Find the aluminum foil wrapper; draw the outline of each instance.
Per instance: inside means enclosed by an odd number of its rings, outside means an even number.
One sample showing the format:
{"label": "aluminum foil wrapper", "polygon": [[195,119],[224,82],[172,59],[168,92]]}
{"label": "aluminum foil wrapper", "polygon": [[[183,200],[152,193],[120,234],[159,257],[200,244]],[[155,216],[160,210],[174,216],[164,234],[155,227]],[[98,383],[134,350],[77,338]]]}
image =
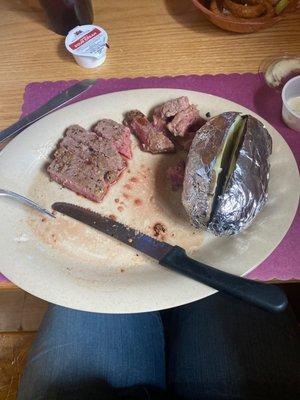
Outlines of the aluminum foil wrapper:
{"label": "aluminum foil wrapper", "polygon": [[[212,119],[199,130],[194,140],[188,157],[183,190],[183,203],[194,227],[208,229],[216,235],[230,235],[237,234],[248,226],[267,201],[267,195],[270,165],[268,160],[272,150],[272,140],[262,123],[251,116],[247,116],[246,129],[243,143],[240,149],[235,168],[229,180],[225,191],[218,199],[216,206],[211,216],[211,210],[213,198],[214,172],[215,161],[214,157],[218,152],[216,146],[221,145],[231,125],[235,120],[238,113],[231,112],[222,114]],[[219,133],[219,129],[223,131],[223,136]],[[219,144],[220,134],[222,138]],[[212,133],[212,129],[217,131]]]}
{"label": "aluminum foil wrapper", "polygon": [[212,118],[203,126],[198,131],[193,140],[188,156],[183,187],[182,202],[190,218],[192,224],[197,228],[203,228],[207,229],[207,225],[209,221],[213,198],[213,190],[216,180],[214,168],[217,156],[220,152],[224,141],[232,125],[240,114],[236,112],[226,112]]}
{"label": "aluminum foil wrapper", "polygon": [[207,228],[217,235],[231,235],[239,233],[248,226],[263,207],[267,201],[268,195],[269,169],[270,171],[269,157],[272,151],[272,140],[268,132],[261,122],[251,116],[247,116],[246,129],[243,143],[238,156],[235,169],[230,178],[226,189],[222,196],[219,197],[216,209]]}

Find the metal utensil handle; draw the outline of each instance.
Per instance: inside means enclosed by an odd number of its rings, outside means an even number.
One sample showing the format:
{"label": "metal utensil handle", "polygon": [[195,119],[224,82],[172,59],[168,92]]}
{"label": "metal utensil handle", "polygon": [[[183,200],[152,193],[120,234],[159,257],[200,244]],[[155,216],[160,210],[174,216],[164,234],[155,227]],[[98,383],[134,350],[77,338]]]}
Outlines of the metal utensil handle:
{"label": "metal utensil handle", "polygon": [[0,143],[17,134],[33,123],[45,116],[76,97],[89,87],[94,84],[95,80],[88,80],[88,79],[80,82],[63,91],[51,99],[46,103],[31,113],[21,119],[7,128],[0,132]]}
{"label": "metal utensil handle", "polygon": [[[11,125],[7,128],[0,132],[0,143],[4,142],[4,141],[13,136],[18,134],[19,133],[31,124],[35,122],[39,119],[48,114],[40,110],[39,111],[39,112],[32,113],[13,124]],[[47,112],[50,113],[50,111]]]}
{"label": "metal utensil handle", "polygon": [[275,285],[258,282],[233,275],[219,270],[201,263],[187,256],[185,250],[175,245],[170,252],[160,260],[160,264],[205,284],[220,291],[231,295],[261,308],[270,312],[281,312],[287,307],[288,301],[283,291]]}
{"label": "metal utensil handle", "polygon": [[47,210],[43,208],[36,203],[29,199],[21,195],[14,192],[2,189],[0,189],[0,196],[4,196],[12,198],[16,200],[37,210],[42,213],[52,217],[54,218],[55,216]]}

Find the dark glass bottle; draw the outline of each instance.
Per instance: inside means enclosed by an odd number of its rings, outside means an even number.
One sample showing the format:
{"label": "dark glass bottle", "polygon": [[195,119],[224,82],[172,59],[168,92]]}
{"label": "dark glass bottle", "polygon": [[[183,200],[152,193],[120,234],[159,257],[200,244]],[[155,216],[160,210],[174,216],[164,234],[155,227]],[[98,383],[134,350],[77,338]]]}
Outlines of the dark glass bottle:
{"label": "dark glass bottle", "polygon": [[45,11],[48,17],[51,28],[57,33],[62,35],[66,35],[71,29],[79,25],[92,24],[93,20],[93,11],[92,4],[91,0],[40,0],[41,5]]}

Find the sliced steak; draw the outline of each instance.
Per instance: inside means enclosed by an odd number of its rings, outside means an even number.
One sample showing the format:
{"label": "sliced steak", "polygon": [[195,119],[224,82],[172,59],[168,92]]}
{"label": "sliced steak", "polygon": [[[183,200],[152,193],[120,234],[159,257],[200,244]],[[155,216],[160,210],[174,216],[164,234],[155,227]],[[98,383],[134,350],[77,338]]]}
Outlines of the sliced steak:
{"label": "sliced steak", "polygon": [[170,120],[173,117],[178,113],[188,108],[190,104],[189,99],[185,96],[183,96],[178,98],[170,100],[163,104],[155,108],[153,112],[153,124],[158,130],[166,131],[167,129],[166,125]]}
{"label": "sliced steak", "polygon": [[182,111],[188,108],[190,104],[189,101],[188,97],[184,96],[178,98],[172,99],[166,102],[162,105],[160,106],[160,110],[161,116],[165,118],[169,118],[175,116],[177,113]]}
{"label": "sliced steak", "polygon": [[82,159],[75,154],[63,148],[61,148],[56,151],[54,159],[48,168],[48,171],[52,180],[54,180],[63,186],[93,201],[98,202],[102,200],[108,188],[107,183],[103,180],[99,179],[99,181],[91,176],[98,175],[97,170],[97,166],[95,162]]}
{"label": "sliced steak", "polygon": [[95,125],[92,130],[98,135],[106,139],[111,140],[114,144],[118,152],[122,155],[129,159],[133,158],[132,157],[131,144],[130,129],[122,124],[116,122],[110,119],[103,119],[99,121]]}
{"label": "sliced steak", "polygon": [[195,105],[190,105],[188,108],[177,113],[171,121],[167,125],[168,130],[176,136],[181,136],[181,137],[185,136],[188,132],[192,131],[194,132],[201,128],[200,127],[204,125],[206,121],[201,117]]}
{"label": "sliced steak", "polygon": [[65,134],[65,136],[69,136],[75,138],[84,136],[86,133],[87,132],[86,129],[85,129],[79,125],[75,125],[77,124],[73,125],[72,125],[66,129]]}
{"label": "sliced steak", "polygon": [[176,191],[177,190],[183,186],[184,177],[185,169],[185,164],[186,166],[185,160],[180,160],[179,163],[174,166],[168,168],[167,173],[167,177],[169,180],[171,184],[172,188],[172,190]]}
{"label": "sliced steak", "polygon": [[100,137],[95,133],[86,131],[81,127],[76,125],[67,129],[65,135],[54,154],[53,159],[47,170],[51,178],[63,186],[91,200],[98,202],[102,201],[110,185],[114,183],[126,166],[126,162],[117,151],[110,141],[104,138]]}
{"label": "sliced steak", "polygon": [[[66,130],[64,138],[60,141],[60,146],[76,154],[80,157],[85,159],[89,158],[91,154],[98,154],[102,152],[105,141],[100,140],[97,134],[93,132],[88,131],[81,127],[77,125],[73,125]],[[108,143],[109,148],[112,148],[111,144]]]}
{"label": "sliced steak", "polygon": [[137,110],[134,110],[127,113],[125,117],[125,122],[129,127],[134,134],[139,138],[140,144],[142,150],[148,152],[155,154],[160,153],[166,153],[175,151],[175,147],[173,143],[165,134],[154,127],[143,113]]}

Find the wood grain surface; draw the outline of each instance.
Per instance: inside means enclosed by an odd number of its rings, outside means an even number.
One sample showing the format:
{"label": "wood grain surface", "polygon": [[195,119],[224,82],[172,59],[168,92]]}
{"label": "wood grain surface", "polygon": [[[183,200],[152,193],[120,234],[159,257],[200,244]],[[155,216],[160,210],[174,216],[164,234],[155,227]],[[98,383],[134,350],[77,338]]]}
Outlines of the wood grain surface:
{"label": "wood grain surface", "polygon": [[208,22],[189,0],[94,0],[95,23],[104,27],[108,31],[110,48],[106,63],[99,68],[91,70],[80,68],[64,48],[64,38],[56,34],[49,29],[43,12],[37,0],[0,0],[0,52],[1,56],[0,71],[0,130],[17,120],[19,116],[24,88],[29,82],[36,81],[59,80],[90,78],[131,77],[138,76],[219,73],[258,71],[261,62],[267,57],[288,53],[300,53],[300,12],[288,16],[285,20],[271,28],[257,33],[247,35],[225,32]]}
{"label": "wood grain surface", "polygon": [[0,49],[1,53],[0,74],[0,129],[6,127],[17,119],[20,113],[23,91],[26,84],[33,81],[38,81],[93,77],[118,77],[135,76],[218,73],[257,71],[262,60],[267,57],[285,52],[300,53],[300,13],[295,13],[275,26],[264,31],[247,35],[225,32],[208,22],[189,0],[94,0],[95,23],[105,27],[109,35],[110,48],[106,63],[102,67],[92,70],[85,70],[78,66],[64,48],[64,38],[49,30],[45,17],[36,0],[0,0]]}
{"label": "wood grain surface", "polygon": [[35,336],[35,332],[21,332],[17,333],[0,333],[0,400],[16,400],[19,382],[26,359],[28,353]]}

